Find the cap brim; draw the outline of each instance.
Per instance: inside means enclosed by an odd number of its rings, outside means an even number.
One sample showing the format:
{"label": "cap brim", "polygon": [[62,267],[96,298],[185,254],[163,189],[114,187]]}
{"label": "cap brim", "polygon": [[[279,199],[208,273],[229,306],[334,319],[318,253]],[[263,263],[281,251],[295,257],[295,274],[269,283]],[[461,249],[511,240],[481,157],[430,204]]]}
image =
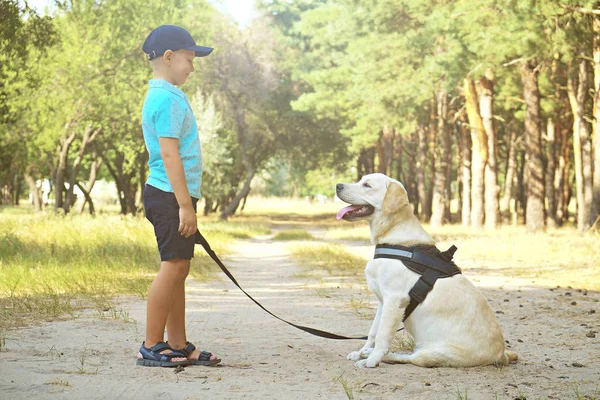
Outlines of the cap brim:
{"label": "cap brim", "polygon": [[210,55],[213,50],[213,48],[204,46],[191,46],[184,49],[189,50],[191,50],[195,52],[195,56],[198,57],[204,57]]}

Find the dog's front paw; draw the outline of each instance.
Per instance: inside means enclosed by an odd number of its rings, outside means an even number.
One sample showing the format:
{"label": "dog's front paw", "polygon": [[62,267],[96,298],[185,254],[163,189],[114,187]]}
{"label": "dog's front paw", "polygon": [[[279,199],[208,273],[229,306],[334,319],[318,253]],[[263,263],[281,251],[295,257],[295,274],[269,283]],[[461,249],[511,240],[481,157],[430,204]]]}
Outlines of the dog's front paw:
{"label": "dog's front paw", "polygon": [[378,356],[378,354],[371,354],[368,358],[359,360],[355,364],[356,367],[363,368],[373,368],[377,367],[380,363],[383,357],[382,356]]}
{"label": "dog's front paw", "polygon": [[355,365],[356,367],[361,368],[374,368],[378,366],[379,362],[372,360],[370,359],[372,358],[368,358],[366,359],[362,359],[356,362]]}
{"label": "dog's front paw", "polygon": [[347,359],[350,360],[355,361],[369,357],[373,350],[373,347],[369,347],[371,348],[362,349],[358,351],[352,352],[348,354]]}

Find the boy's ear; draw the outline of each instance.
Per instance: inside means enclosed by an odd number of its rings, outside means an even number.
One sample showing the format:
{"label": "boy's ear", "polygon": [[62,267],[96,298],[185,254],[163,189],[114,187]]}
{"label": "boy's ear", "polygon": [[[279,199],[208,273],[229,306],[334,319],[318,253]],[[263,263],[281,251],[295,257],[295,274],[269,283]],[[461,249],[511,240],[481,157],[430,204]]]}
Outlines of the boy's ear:
{"label": "boy's ear", "polygon": [[382,214],[387,215],[393,214],[398,211],[402,208],[409,203],[407,195],[405,191],[400,184],[394,182],[390,182],[387,188],[383,202],[382,207]]}
{"label": "boy's ear", "polygon": [[173,51],[169,49],[170,50],[166,50],[162,57],[165,64],[169,65],[173,57],[174,53]]}

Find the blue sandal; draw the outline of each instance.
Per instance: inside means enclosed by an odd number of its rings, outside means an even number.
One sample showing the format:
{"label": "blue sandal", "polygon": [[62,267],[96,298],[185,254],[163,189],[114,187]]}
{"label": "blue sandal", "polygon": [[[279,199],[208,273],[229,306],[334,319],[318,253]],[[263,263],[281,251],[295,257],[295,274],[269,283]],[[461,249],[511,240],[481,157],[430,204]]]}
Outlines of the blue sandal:
{"label": "blue sandal", "polygon": [[[221,359],[217,358],[211,361],[212,353],[202,350],[197,360],[188,358],[188,365],[213,366],[221,362]],[[173,351],[184,354],[185,358],[189,357],[196,348],[195,345],[189,342],[186,342],[186,346],[182,349],[175,349],[171,348]]]}
{"label": "blue sandal", "polygon": [[[153,367],[169,367],[186,366],[190,364],[190,360],[178,361],[172,361],[173,358],[188,358],[182,351],[172,350],[169,345],[164,342],[160,342],[149,348],[145,347],[145,342],[141,345],[139,352],[142,357],[137,359],[136,364],[137,365]],[[161,354],[160,352],[165,350],[171,350],[171,352],[166,354]]]}

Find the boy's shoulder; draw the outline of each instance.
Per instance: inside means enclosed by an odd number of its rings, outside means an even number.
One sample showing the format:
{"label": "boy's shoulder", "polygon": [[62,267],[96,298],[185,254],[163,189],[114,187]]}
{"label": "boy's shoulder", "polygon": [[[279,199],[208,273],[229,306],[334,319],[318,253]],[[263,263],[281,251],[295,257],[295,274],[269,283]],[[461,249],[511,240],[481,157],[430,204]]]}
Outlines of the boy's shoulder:
{"label": "boy's shoulder", "polygon": [[178,94],[167,88],[158,86],[153,87],[151,85],[146,95],[143,107],[144,111],[151,112],[160,110],[176,108],[187,109],[187,103],[185,99],[185,94],[183,98]]}

